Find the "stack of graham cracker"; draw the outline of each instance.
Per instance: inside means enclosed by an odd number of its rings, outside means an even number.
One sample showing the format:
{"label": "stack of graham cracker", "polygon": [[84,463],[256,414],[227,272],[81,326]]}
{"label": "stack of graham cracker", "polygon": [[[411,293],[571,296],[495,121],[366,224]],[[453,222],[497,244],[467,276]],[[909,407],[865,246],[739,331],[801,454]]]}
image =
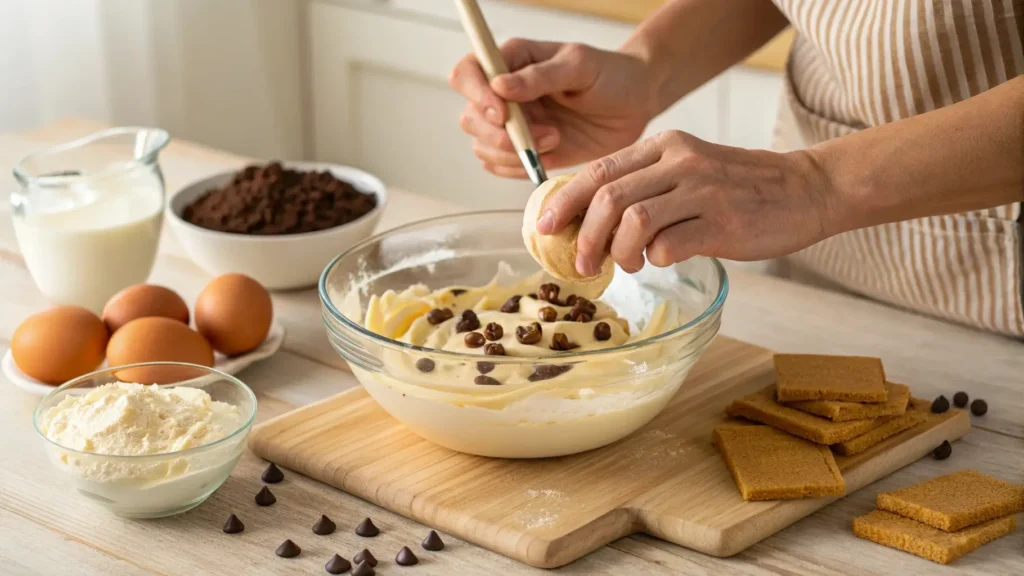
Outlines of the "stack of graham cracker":
{"label": "stack of graham cracker", "polygon": [[877,498],[877,510],[853,520],[853,530],[856,536],[923,557],[942,564],[946,564],[971,551],[1014,530],[1015,524],[1014,514],[1024,511],[1024,487],[1008,483],[972,470],[963,470],[892,492],[880,493]]}
{"label": "stack of graham cracker", "polygon": [[868,357],[775,354],[776,384],[735,401],[727,409],[727,415],[765,424],[760,426],[743,425],[741,420],[720,425],[714,429],[714,442],[718,446],[743,497],[747,500],[771,500],[842,495],[846,488],[833,454],[852,455],[864,451],[890,437],[920,424],[927,419],[930,403],[911,398],[908,386],[887,382],[881,359]]}

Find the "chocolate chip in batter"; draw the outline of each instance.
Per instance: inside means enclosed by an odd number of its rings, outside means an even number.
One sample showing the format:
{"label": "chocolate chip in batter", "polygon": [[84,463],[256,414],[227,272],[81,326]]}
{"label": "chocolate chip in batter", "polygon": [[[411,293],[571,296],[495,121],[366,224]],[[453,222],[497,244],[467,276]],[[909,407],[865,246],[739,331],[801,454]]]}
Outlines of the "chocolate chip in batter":
{"label": "chocolate chip in batter", "polygon": [[568,296],[565,300],[565,305],[570,306],[574,306],[578,298],[578,296],[573,294]]}
{"label": "chocolate chip in batter", "polygon": [[454,313],[451,309],[443,308],[436,308],[429,311],[426,317],[428,322],[432,325],[437,325],[454,317]]}
{"label": "chocolate chip in batter", "polygon": [[476,314],[473,310],[464,310],[460,319],[456,324],[456,332],[459,333],[474,331],[480,328],[480,321]]}
{"label": "chocolate chip in batter", "polygon": [[571,366],[565,365],[539,365],[534,367],[534,371],[528,378],[529,381],[534,382],[550,379],[565,373],[571,369]]}
{"label": "chocolate chip in batter", "polygon": [[516,329],[516,338],[521,344],[530,345],[538,343],[542,338],[542,330],[541,325],[537,322],[533,322],[525,326],[518,326]]}
{"label": "chocolate chip in batter", "polygon": [[485,355],[490,355],[501,356],[505,355],[505,350],[502,344],[498,343],[489,343],[485,345],[484,351]]}
{"label": "chocolate chip in batter", "polygon": [[537,299],[537,294],[535,293],[530,293],[526,295],[528,296],[528,297],[535,300]]}
{"label": "chocolate chip in batter", "polygon": [[479,361],[476,365],[478,371],[482,374],[486,374],[494,370],[495,364],[491,362]]}
{"label": "chocolate chip in batter", "polygon": [[453,296],[459,296],[467,292],[467,289],[454,288],[450,290],[450,292]]}
{"label": "chocolate chip in batter", "polygon": [[557,318],[557,312],[554,308],[549,306],[546,306],[539,309],[538,316],[541,321],[548,322],[554,322]]}
{"label": "chocolate chip in batter", "polygon": [[503,329],[501,325],[495,322],[491,322],[486,325],[483,333],[486,339],[491,341],[495,341],[500,340],[503,336]]}
{"label": "chocolate chip in batter", "polygon": [[579,347],[577,344],[570,342],[566,334],[562,333],[555,333],[552,337],[552,342],[550,346],[550,350],[561,351],[567,351]]}
{"label": "chocolate chip in batter", "polygon": [[470,332],[465,335],[464,340],[467,347],[472,348],[478,348],[484,345],[485,341],[484,335],[478,332]]}
{"label": "chocolate chip in batter", "polygon": [[478,385],[501,385],[501,382],[491,377],[483,375],[479,375],[474,378],[474,383]]}
{"label": "chocolate chip in batter", "polygon": [[416,361],[416,368],[422,372],[427,373],[432,372],[435,367],[435,363],[432,359],[426,358],[422,358]]}
{"label": "chocolate chip in batter", "polygon": [[593,332],[594,336],[597,341],[608,341],[611,337],[611,329],[609,324],[605,322],[598,322],[595,326]]}
{"label": "chocolate chip in batter", "polygon": [[552,283],[546,283],[541,285],[538,292],[538,296],[540,300],[551,302],[557,300],[560,290],[559,285]]}
{"label": "chocolate chip in batter", "polygon": [[522,296],[517,295],[509,298],[501,307],[500,311],[504,313],[515,313],[519,311],[520,307],[520,301]]}
{"label": "chocolate chip in batter", "polygon": [[573,309],[577,309],[588,314],[592,316],[596,314],[597,308],[595,304],[587,299],[582,297],[578,297],[572,305]]}

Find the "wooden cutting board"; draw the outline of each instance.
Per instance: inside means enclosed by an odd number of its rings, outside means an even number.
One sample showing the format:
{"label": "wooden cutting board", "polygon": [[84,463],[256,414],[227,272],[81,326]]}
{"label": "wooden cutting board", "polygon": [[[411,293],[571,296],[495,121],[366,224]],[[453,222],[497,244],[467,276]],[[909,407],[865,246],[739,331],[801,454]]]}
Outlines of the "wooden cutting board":
{"label": "wooden cutting board", "polygon": [[[435,528],[536,567],[559,567],[625,535],[641,531],[688,548],[721,557],[733,555],[836,500],[831,498],[745,503],[711,440],[711,429],[723,419],[722,412],[731,400],[770,384],[774,377],[771,351],[719,336],[708,349],[664,412],[642,429],[613,445],[578,455],[538,460],[500,460],[457,453],[422,440],[389,416],[360,387],[280,416],[253,429],[248,444],[257,455]],[[952,409],[861,454],[837,459],[850,493],[926,455],[944,440],[955,440],[970,431],[967,412]]]}

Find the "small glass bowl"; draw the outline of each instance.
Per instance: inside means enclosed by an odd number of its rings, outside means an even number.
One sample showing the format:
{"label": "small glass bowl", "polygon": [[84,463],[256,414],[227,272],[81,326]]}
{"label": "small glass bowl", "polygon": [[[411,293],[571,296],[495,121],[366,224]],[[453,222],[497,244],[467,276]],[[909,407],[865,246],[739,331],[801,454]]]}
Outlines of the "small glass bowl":
{"label": "small glass bowl", "polygon": [[[33,414],[33,424],[52,462],[73,488],[86,497],[120,516],[135,518],[156,518],[178,514],[200,505],[227,479],[239,461],[256,414],[257,402],[254,393],[240,380],[214,369],[197,365],[173,362],[153,362],[120,366],[97,371],[69,381],[43,398]],[[160,387],[184,386],[204,390],[215,400],[237,406],[242,414],[242,424],[226,436],[208,444],[180,451],[152,455],[120,456],[85,452],[62,446],[45,436],[41,429],[41,420],[49,409],[60,403],[65,397],[83,395],[93,388],[116,382],[134,382],[132,375],[146,374],[166,383]]]}
{"label": "small glass bowl", "polygon": [[[668,268],[648,266],[635,275],[619,270],[601,299],[629,321],[634,333],[652,321],[662,301],[680,312],[669,330],[646,339],[604,349],[562,353],[545,357],[486,356],[491,375],[514,374],[522,376],[501,385],[475,386],[471,375],[485,357],[414,346],[376,334],[363,326],[369,298],[389,290],[400,292],[419,282],[431,288],[484,286],[498,274],[510,282],[527,277],[540,269],[522,244],[522,211],[499,211],[461,214],[416,222],[370,238],[337,257],[322,273],[319,287],[328,339],[370,395],[392,416],[425,439],[457,451],[492,457],[529,458],[567,455],[607,445],[639,429],[661,412],[683,383],[687,373],[717,333],[729,283],[723,266],[713,258],[697,257]],[[432,367],[427,374],[413,367],[420,361]]]}

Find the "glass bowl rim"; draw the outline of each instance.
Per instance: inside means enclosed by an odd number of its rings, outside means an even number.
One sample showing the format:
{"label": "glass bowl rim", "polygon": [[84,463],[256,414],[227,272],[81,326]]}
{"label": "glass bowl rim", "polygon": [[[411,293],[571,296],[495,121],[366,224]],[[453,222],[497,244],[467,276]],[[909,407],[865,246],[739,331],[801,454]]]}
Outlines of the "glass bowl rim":
{"label": "glass bowl rim", "polygon": [[[427,352],[438,357],[464,361],[481,360],[479,355],[447,351],[413,345],[379,335],[354,322],[341,313],[327,293],[327,280],[335,266],[349,255],[390,235],[422,225],[448,220],[459,220],[482,216],[516,215],[523,213],[518,210],[490,210],[463,212],[418,220],[375,234],[352,246],[333,258],[324,269],[318,282],[318,292],[322,304],[333,319],[364,337],[378,342],[387,347],[405,352]],[[510,364],[526,362],[533,364],[539,361],[564,361],[636,350],[672,338],[702,325],[722,309],[729,290],[728,272],[717,258],[701,256],[710,262],[719,281],[719,287],[715,299],[702,313],[683,325],[646,339],[617,346],[586,351],[572,352],[539,358],[488,358],[499,363]],[[328,330],[335,330],[328,324]]]}
{"label": "glass bowl rim", "polygon": [[[194,454],[228,442],[249,428],[253,423],[258,410],[258,401],[253,391],[238,378],[214,368],[191,363],[168,361],[155,361],[122,365],[96,370],[72,379],[59,386],[41,399],[33,413],[33,427],[37,435],[46,442],[63,451],[86,456],[117,460],[140,461],[147,459],[174,457]],[[244,423],[227,435],[210,443],[178,451],[139,455],[117,455],[83,451],[62,445],[47,437],[39,428],[43,407],[50,399],[59,393],[71,388],[83,381],[101,374],[122,370],[148,366],[177,366],[200,369],[208,374],[214,374],[232,383],[234,387],[245,391],[252,403],[252,409]],[[164,386],[173,387],[173,385],[159,385]]]}

